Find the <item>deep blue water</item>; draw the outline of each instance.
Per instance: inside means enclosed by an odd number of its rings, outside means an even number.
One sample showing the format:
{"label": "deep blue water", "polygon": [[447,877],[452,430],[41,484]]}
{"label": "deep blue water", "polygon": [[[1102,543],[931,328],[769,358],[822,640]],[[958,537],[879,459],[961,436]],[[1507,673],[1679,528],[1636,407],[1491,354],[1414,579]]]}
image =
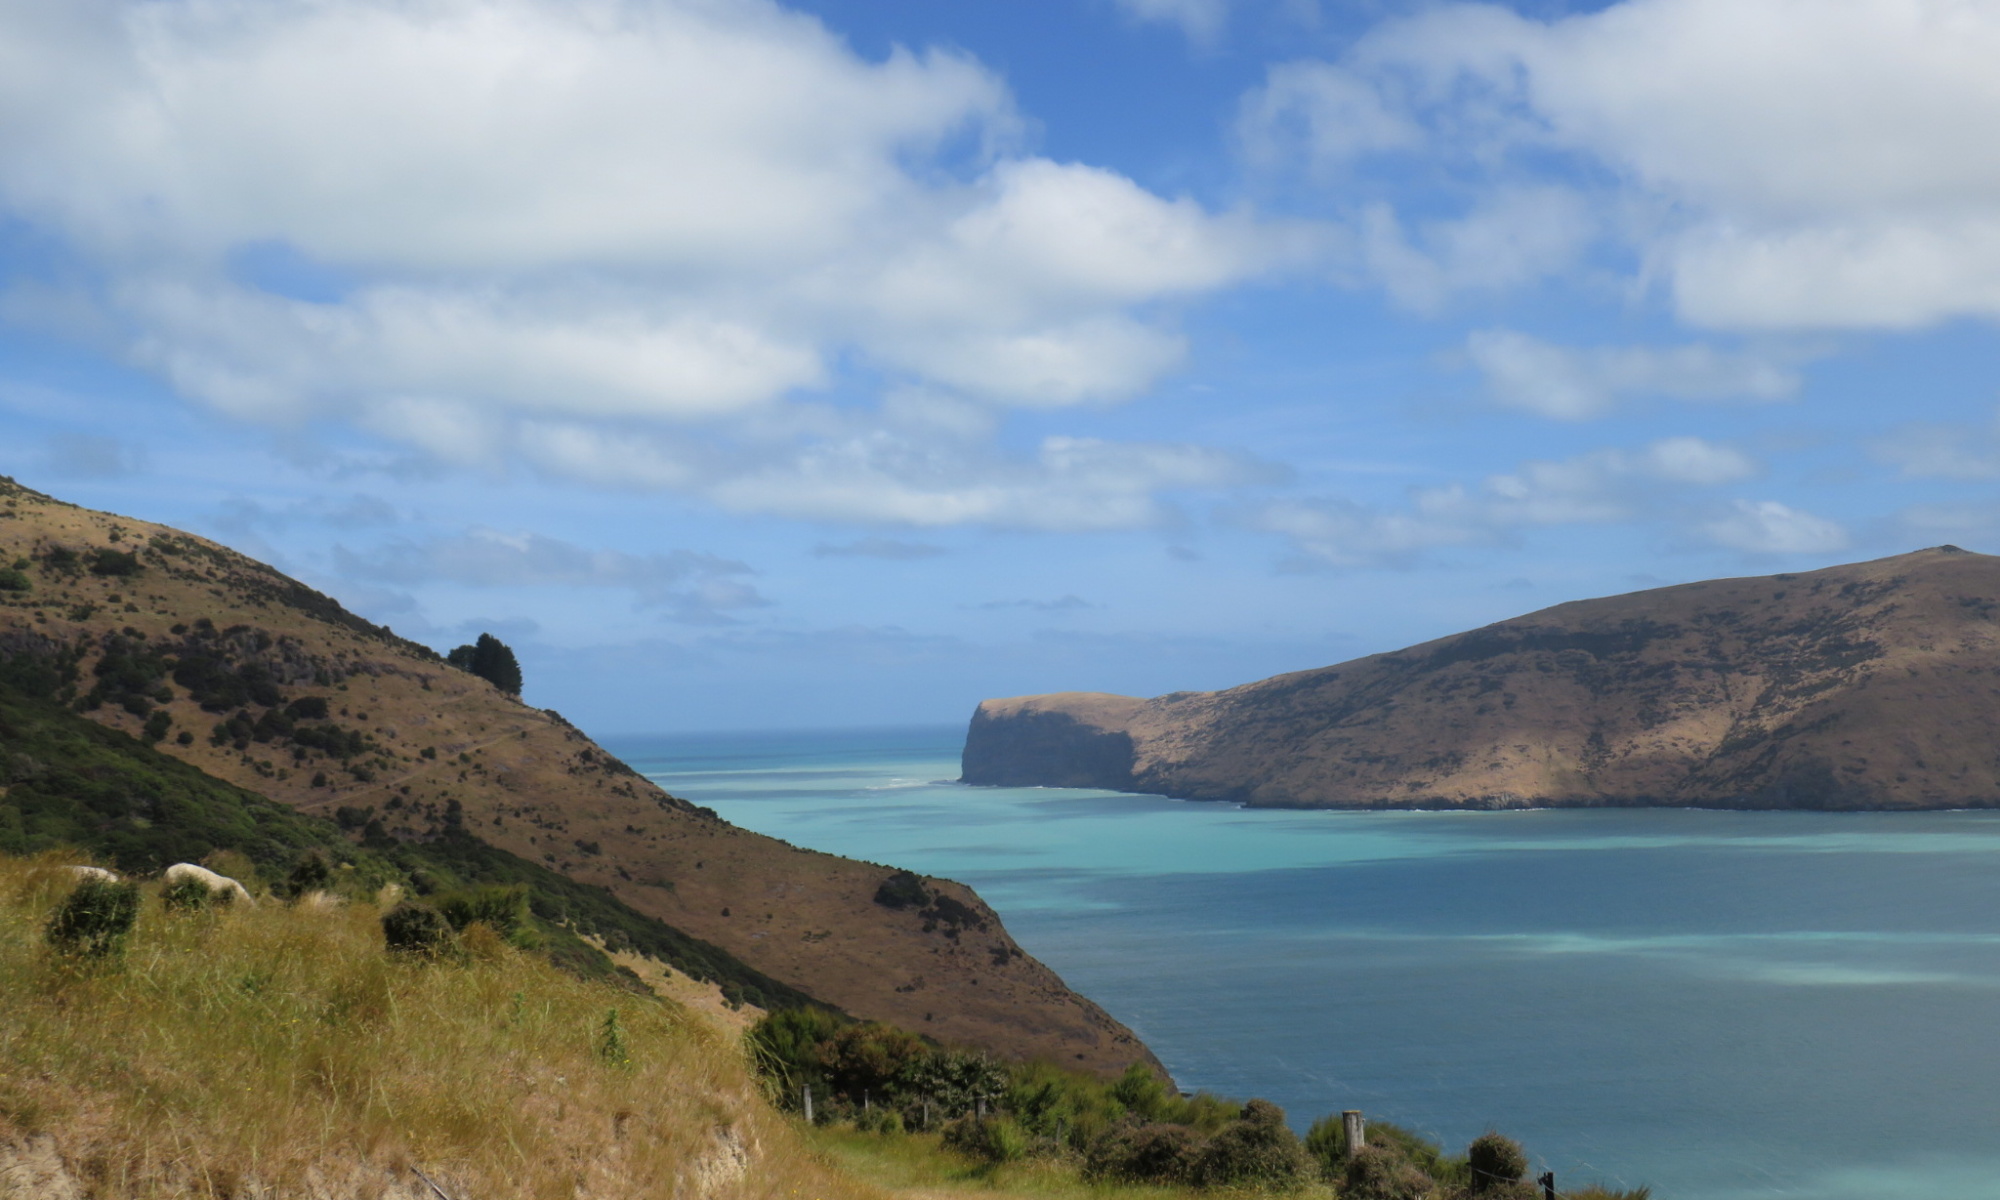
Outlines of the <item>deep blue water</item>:
{"label": "deep blue water", "polygon": [[614,739],[611,748],[660,784],[747,827],[811,847],[970,882],[998,909],[1019,942],[1141,1034],[1185,1087],[1274,1099],[1299,1123],[1350,1106],[1460,1145],[1490,1126],[1514,1135],[1563,1183],[1651,1184],[1660,1200],[1810,1197],[1832,1200],[2000,1200],[2000,814],[1754,814],[1689,811],[1545,811],[1479,814],[1272,812],[1083,790],[965,788],[954,783],[962,728]]}

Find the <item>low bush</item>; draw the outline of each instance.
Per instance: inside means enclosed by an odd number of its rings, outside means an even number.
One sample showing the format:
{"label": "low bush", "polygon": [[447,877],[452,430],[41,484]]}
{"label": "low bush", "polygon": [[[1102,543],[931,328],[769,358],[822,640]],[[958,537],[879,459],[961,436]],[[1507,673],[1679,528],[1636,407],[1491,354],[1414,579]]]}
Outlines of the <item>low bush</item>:
{"label": "low bush", "polygon": [[407,901],[398,904],[382,916],[381,923],[386,944],[390,950],[413,957],[436,959],[450,952],[455,942],[453,931],[447,919],[430,905]]}
{"label": "low bush", "polygon": [[32,584],[28,576],[22,570],[11,568],[0,568],[0,592],[26,592],[31,590]]}
{"label": "low bush", "polygon": [[1243,1107],[1240,1118],[1217,1133],[1198,1153],[1192,1166],[1192,1181],[1205,1186],[1256,1185],[1285,1188],[1298,1185],[1307,1178],[1309,1160],[1298,1138],[1286,1124],[1283,1109],[1267,1101],[1254,1099]]}
{"label": "low bush", "polygon": [[944,1145],[969,1157],[988,1163],[1002,1163],[1018,1161],[1026,1157],[1030,1146],[1030,1138],[1013,1119],[1003,1115],[983,1118],[970,1115],[960,1118],[946,1127],[942,1139]]}
{"label": "low bush", "polygon": [[1422,1200],[1432,1194],[1436,1182],[1412,1164],[1391,1145],[1365,1145],[1347,1157],[1340,1188],[1341,1200]]}
{"label": "low bush", "polygon": [[1528,1159],[1520,1144],[1495,1132],[1489,1131],[1474,1140],[1468,1147],[1467,1160],[1471,1190],[1476,1194],[1483,1195],[1512,1190],[1509,1186],[1523,1182],[1528,1170]]}
{"label": "low bush", "polygon": [[859,1131],[881,1134],[898,1134],[904,1132],[905,1125],[900,1114],[895,1109],[878,1105],[865,1108],[855,1116],[855,1126]]}
{"label": "low bush", "polygon": [[138,915],[139,893],[136,884],[92,878],[83,880],[57,907],[45,927],[46,938],[51,946],[61,953],[87,958],[106,958],[121,951]]}
{"label": "low bush", "polygon": [[1088,1177],[1112,1181],[1175,1184],[1190,1182],[1201,1147],[1198,1133],[1185,1126],[1129,1119],[1107,1130],[1091,1143],[1085,1153],[1084,1172]]}

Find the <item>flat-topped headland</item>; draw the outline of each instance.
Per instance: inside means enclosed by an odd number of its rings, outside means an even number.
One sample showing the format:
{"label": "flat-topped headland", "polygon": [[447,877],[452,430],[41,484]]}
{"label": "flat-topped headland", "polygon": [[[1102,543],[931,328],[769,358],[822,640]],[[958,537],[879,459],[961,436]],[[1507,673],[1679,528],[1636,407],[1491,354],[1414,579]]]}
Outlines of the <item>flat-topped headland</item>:
{"label": "flat-topped headland", "polygon": [[1400,650],[1211,692],[1178,692],[1150,699],[1078,692],[985,700],[973,715],[963,753],[963,781],[983,785],[1094,787],[1278,808],[1498,808],[1544,806],[1670,806],[1769,809],[1913,810],[2000,806],[2000,558],[1948,546],[1804,573],[1705,581],[1565,604]]}

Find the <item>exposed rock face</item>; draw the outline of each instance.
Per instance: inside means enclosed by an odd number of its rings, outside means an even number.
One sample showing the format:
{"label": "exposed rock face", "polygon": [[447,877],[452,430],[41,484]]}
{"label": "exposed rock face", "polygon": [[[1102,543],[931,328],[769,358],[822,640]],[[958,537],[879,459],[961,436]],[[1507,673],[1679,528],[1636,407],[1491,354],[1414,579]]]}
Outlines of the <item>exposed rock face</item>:
{"label": "exposed rock face", "polygon": [[[945,1042],[1115,1074],[1133,1062],[1158,1063],[1131,1032],[1015,944],[996,915],[964,884],[928,879],[928,892],[951,902],[949,920],[876,902],[890,868],[806,850],[729,824],[638,775],[557,714],[533,708],[267,566],[207,540],[154,524],[68,505],[0,477],[0,571],[22,560],[22,586],[0,587],[0,654],[74,654],[82,690],[115,682],[109,657],[142,675],[139,688],[108,694],[87,709],[89,719],[139,736],[149,715],[170,721],[158,748],[222,779],[315,814],[366,813],[396,839],[423,839],[451,827],[579,880],[607,888],[632,908],[725,949],[758,970],[855,1015],[899,1024]],[[351,740],[342,754],[274,723],[294,701],[324,699],[321,715]]]}
{"label": "exposed rock face", "polygon": [[966,743],[964,779],[971,783],[1099,787],[1276,807],[1457,808],[1596,805],[1832,809],[1920,809],[2000,806],[2000,558],[1945,547],[1802,574],[1710,581],[1563,605],[1410,648],[1211,693],[1178,693],[1147,700],[1082,692],[986,701],[974,716]]}

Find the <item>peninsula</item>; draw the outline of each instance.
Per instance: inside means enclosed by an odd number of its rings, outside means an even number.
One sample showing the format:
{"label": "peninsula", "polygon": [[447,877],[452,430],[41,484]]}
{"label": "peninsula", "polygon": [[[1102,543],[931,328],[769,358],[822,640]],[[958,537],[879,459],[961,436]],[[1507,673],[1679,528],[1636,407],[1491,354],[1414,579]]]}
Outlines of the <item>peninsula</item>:
{"label": "peninsula", "polygon": [[1539,806],[1667,806],[1757,809],[1902,810],[2000,806],[2000,558],[1947,546],[1805,573],[1706,581],[1565,604],[1416,646],[1209,693],[1180,692],[1149,699],[1094,693],[1063,693],[984,701],[973,714],[962,759],[967,784],[1090,787],[1268,807],[1479,809]]}

